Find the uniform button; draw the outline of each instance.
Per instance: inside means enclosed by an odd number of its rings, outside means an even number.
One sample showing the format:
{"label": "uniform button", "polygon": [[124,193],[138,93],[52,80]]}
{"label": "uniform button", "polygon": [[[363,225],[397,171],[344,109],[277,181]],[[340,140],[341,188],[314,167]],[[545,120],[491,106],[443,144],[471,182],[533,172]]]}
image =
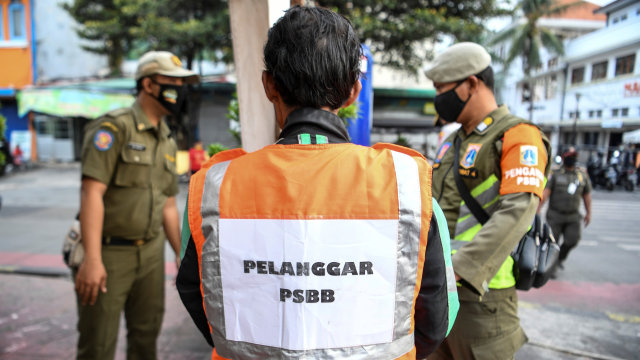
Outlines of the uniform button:
{"label": "uniform button", "polygon": [[140,160],[139,156],[135,156],[134,159],[134,161],[139,162],[137,161],[141,161]]}

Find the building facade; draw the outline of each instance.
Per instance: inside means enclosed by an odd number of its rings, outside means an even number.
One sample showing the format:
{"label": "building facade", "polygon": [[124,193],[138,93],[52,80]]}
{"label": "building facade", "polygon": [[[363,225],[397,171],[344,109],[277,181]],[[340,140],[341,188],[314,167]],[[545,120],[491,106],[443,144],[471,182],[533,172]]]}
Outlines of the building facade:
{"label": "building facade", "polygon": [[[618,0],[601,7],[585,2],[557,18],[542,19],[537,25],[551,30],[564,41],[564,55],[557,55],[542,49],[541,54],[542,65],[532,72],[532,83],[525,78],[519,58],[507,69],[503,69],[500,64],[493,64],[497,71],[497,88],[498,98],[510,107],[512,112],[537,124],[548,134],[551,140],[553,153],[557,154],[570,145],[576,146],[580,153],[580,161],[585,162],[589,155],[597,151],[609,152],[622,145],[623,133],[640,127],[640,96],[638,89],[640,82],[640,0]],[[510,44],[506,42],[494,46],[493,50],[498,54],[507,52]],[[528,101],[533,96],[533,107]],[[531,90],[529,83],[535,84]]]}

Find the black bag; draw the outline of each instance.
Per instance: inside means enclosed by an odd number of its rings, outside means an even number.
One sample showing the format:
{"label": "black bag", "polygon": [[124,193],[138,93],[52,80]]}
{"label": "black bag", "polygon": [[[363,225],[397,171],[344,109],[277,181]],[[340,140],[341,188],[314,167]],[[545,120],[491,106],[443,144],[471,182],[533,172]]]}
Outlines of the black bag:
{"label": "black bag", "polygon": [[516,288],[520,290],[529,290],[531,287],[538,288],[544,285],[549,279],[558,261],[560,249],[548,224],[545,223],[537,213],[530,229],[520,241],[514,250],[511,255],[514,260],[513,274],[516,280]]}
{"label": "black bag", "polygon": [[[523,237],[511,254],[514,261],[513,272],[516,282],[516,290],[528,290],[532,287],[539,288],[547,282],[557,265],[560,249],[549,226],[536,214],[530,229]],[[489,216],[477,201],[471,195],[467,187],[459,176],[459,151],[461,139],[456,136],[454,149],[455,153],[454,164],[454,178],[461,196],[474,216],[483,225],[489,220]]]}

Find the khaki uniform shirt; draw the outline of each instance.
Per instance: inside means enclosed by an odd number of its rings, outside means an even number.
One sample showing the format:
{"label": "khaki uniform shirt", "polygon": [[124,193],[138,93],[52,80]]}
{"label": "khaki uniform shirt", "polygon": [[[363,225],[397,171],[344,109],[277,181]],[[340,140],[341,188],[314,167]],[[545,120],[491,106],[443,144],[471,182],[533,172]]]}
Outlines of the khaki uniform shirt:
{"label": "khaki uniform shirt", "polygon": [[563,167],[553,172],[546,187],[551,191],[549,199],[549,207],[548,211],[550,217],[557,218],[567,221],[580,221],[581,217],[579,210],[584,195],[592,192],[592,186],[588,176],[585,171],[577,167],[571,170]]}
{"label": "khaki uniform shirt", "polygon": [[178,194],[176,167],[176,156],[177,146],[171,137],[169,127],[162,120],[158,128],[152,125],[137,101],[129,108],[124,108],[112,111],[87,125],[82,153],[82,175],[95,179],[107,185],[107,189],[104,196],[104,209],[103,236],[120,237],[128,239],[153,239],[161,233],[163,219],[162,211],[167,199]]}
{"label": "khaki uniform shirt", "polygon": [[[456,233],[456,225],[459,218],[462,198],[456,185],[453,174],[454,146],[456,135],[462,139],[459,155],[461,177],[469,190],[482,186],[483,182],[493,175],[499,180],[499,199],[491,206],[485,209],[490,216],[489,220],[474,237],[472,241],[463,247],[452,256],[454,270],[470,288],[461,288],[459,292],[461,300],[478,300],[488,289],[488,283],[525,233],[530,225],[540,200],[544,186],[544,177],[548,172],[548,161],[549,145],[547,139],[537,128],[510,114],[505,106],[501,106],[488,115],[468,136],[462,128],[448,137],[439,150],[433,168],[433,195],[440,205],[445,215],[452,239]],[[526,176],[518,172],[530,160],[526,157],[527,151],[533,149],[536,154],[536,169],[540,169],[537,174]],[[490,291],[498,296],[504,292]]]}

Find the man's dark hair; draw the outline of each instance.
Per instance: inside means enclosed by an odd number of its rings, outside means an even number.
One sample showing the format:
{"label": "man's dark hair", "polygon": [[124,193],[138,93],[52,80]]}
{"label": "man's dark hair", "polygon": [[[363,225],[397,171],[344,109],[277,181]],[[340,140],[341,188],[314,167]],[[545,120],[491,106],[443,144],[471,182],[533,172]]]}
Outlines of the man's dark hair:
{"label": "man's dark hair", "polygon": [[479,73],[475,75],[478,79],[482,81],[493,93],[494,91],[494,72],[491,66],[488,66],[487,68],[483,70]]}
{"label": "man's dark hair", "polygon": [[362,51],[358,37],[349,21],[345,18],[327,9],[315,7],[301,7],[297,6],[288,10],[269,31],[267,43],[264,48],[264,60],[266,71],[273,77],[276,88],[288,106],[320,108],[325,106],[336,109],[342,106],[349,97],[352,89],[360,75],[360,59]]}
{"label": "man's dark hair", "polygon": [[138,95],[142,89],[143,88],[142,81],[144,80],[144,76],[136,81],[136,84],[135,95]]}

